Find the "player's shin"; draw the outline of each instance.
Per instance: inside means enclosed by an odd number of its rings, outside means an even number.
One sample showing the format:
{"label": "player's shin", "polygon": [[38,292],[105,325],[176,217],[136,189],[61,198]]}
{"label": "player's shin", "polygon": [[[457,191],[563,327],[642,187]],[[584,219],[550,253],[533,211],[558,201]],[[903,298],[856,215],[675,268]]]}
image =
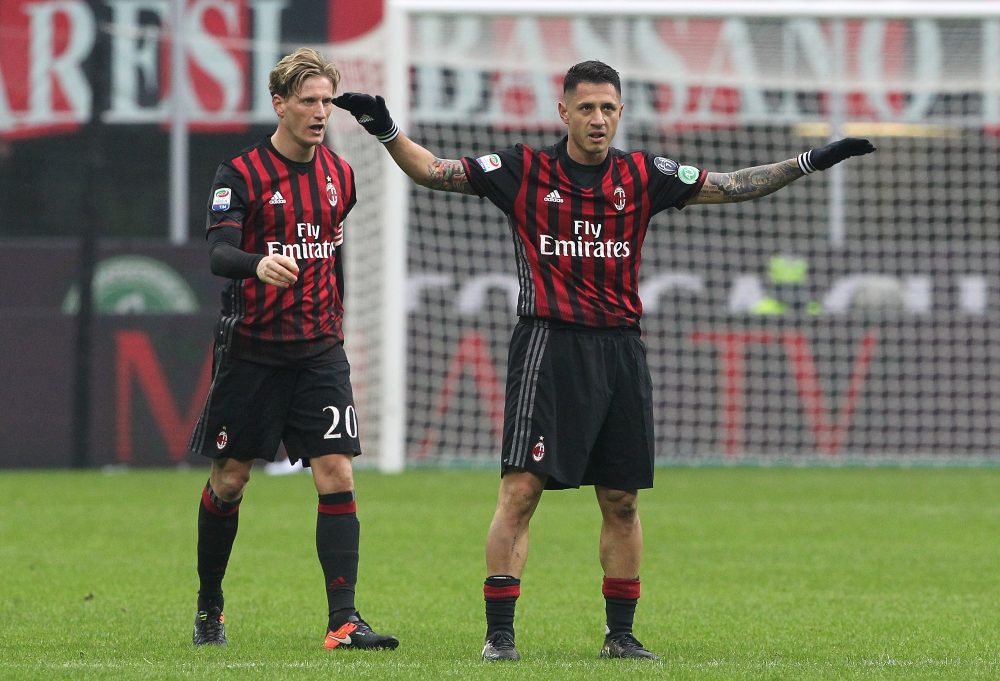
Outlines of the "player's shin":
{"label": "player's shin", "polygon": [[359,556],[360,524],[356,514],[356,503],[354,491],[319,495],[316,535],[317,554],[324,574],[329,612],[328,629],[335,630],[345,623],[355,612],[355,587],[357,580]]}

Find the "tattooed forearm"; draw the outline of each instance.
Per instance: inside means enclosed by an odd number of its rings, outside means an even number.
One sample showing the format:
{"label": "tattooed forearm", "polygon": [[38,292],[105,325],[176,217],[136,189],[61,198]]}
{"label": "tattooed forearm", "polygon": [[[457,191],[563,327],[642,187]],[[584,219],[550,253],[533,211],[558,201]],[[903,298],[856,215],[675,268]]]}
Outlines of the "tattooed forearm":
{"label": "tattooed forearm", "polygon": [[432,189],[471,194],[475,193],[470,184],[463,165],[459,160],[451,160],[436,158],[429,164],[426,180],[422,184]]}
{"label": "tattooed forearm", "polygon": [[709,173],[701,191],[692,203],[726,203],[746,201],[768,195],[785,186],[803,175],[795,159],[791,159],[782,162],[742,169],[728,173]]}

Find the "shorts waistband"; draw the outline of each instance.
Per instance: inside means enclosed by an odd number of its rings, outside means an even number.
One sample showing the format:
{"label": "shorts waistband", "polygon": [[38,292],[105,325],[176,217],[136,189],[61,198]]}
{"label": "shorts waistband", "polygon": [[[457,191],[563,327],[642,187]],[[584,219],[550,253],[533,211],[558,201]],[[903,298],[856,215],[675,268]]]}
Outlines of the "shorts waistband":
{"label": "shorts waistband", "polygon": [[557,320],[521,316],[518,323],[523,325],[546,328],[552,330],[567,330],[586,334],[632,336],[637,337],[641,336],[641,329],[637,326],[599,327],[593,327]]}

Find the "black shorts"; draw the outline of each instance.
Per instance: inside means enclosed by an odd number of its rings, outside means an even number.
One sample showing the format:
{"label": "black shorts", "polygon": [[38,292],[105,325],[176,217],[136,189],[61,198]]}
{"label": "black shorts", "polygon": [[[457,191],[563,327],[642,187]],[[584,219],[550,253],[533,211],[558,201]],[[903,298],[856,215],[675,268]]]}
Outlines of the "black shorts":
{"label": "black shorts", "polygon": [[279,444],[283,442],[291,462],[301,459],[307,467],[309,458],[334,453],[361,454],[358,423],[350,380],[350,364],[345,360],[315,365],[275,367],[235,358],[226,353],[216,358],[213,380],[205,405],[189,444],[190,450],[211,458],[258,459],[274,461]]}
{"label": "black shorts", "polygon": [[651,380],[646,360],[646,350],[638,329],[590,329],[543,320],[521,319],[514,329],[509,352],[501,469],[523,469],[547,476],[546,489],[599,485],[622,490],[648,488],[653,486],[654,443]]}

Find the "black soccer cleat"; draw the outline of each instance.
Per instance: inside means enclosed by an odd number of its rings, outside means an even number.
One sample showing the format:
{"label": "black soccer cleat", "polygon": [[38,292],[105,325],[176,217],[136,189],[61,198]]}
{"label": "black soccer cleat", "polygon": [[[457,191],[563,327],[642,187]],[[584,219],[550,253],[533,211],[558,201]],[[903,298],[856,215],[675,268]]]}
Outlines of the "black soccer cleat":
{"label": "black soccer cleat", "polygon": [[520,656],[515,646],[513,635],[506,631],[496,631],[486,639],[482,652],[482,659],[485,661],[515,661],[520,660]]}
{"label": "black soccer cleat", "polygon": [[197,612],[194,624],[193,637],[193,644],[198,646],[205,645],[227,645],[228,641],[225,634],[224,621],[224,615],[220,607],[212,607],[205,611]]}
{"label": "black soccer cleat", "polygon": [[359,613],[355,612],[355,614],[350,616],[347,622],[335,631],[328,631],[324,644],[327,651],[337,648],[346,649],[373,650],[391,650],[397,648],[399,644],[398,639],[393,636],[378,634],[361,618]]}
{"label": "black soccer cleat", "polygon": [[605,639],[603,647],[600,653],[600,658],[648,659],[651,660],[659,660],[660,658],[648,650],[630,633],[625,633],[613,635],[608,634]]}

